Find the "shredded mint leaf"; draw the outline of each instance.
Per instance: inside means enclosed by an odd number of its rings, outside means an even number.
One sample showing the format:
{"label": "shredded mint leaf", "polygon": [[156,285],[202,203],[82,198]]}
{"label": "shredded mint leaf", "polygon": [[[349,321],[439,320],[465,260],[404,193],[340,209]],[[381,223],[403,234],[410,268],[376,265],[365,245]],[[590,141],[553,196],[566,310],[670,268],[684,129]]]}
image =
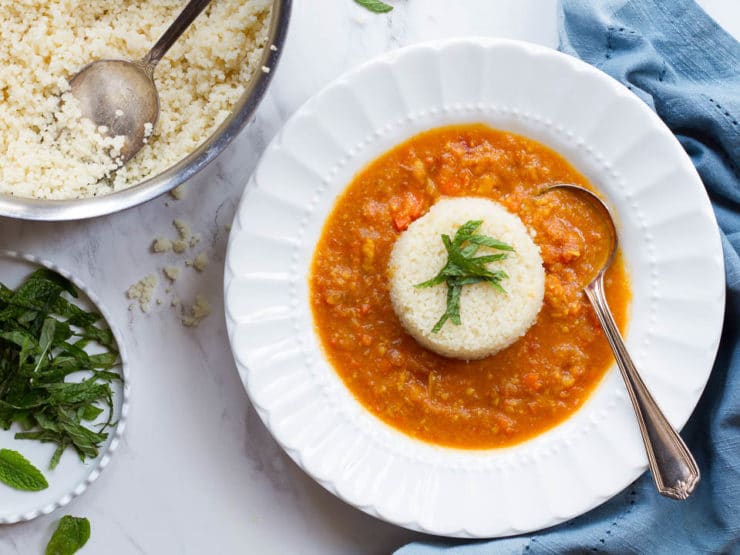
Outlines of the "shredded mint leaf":
{"label": "shredded mint leaf", "polygon": [[48,362],[47,355],[54,340],[56,325],[56,320],[53,318],[46,318],[43,323],[40,334],[39,343],[39,348],[41,352],[37,358],[36,365],[33,372],[36,373],[41,369],[43,362]]}
{"label": "shredded mint leaf", "polygon": [[[21,428],[14,438],[52,443],[57,445],[49,465],[53,470],[66,449],[72,448],[82,460],[97,457],[99,447],[108,437],[106,430],[113,425],[112,381],[122,379],[115,369],[121,364],[111,330],[98,324],[103,320],[97,312],[87,312],[71,301],[78,296],[74,285],[67,279],[49,270],[44,269],[31,273],[15,291],[0,283],[0,428],[8,430],[15,423]],[[85,349],[93,342],[103,349],[99,354],[90,355]],[[66,381],[68,375],[81,372],[87,374],[84,380]],[[92,423],[107,409],[107,421],[92,428]]]}
{"label": "shredded mint leaf", "polygon": [[441,237],[448,255],[448,261],[436,276],[414,286],[418,288],[426,288],[446,283],[447,287],[447,304],[445,312],[432,329],[432,333],[438,333],[449,319],[454,325],[461,325],[460,310],[460,298],[463,286],[483,282],[488,283],[502,294],[506,292],[500,283],[503,279],[507,279],[508,275],[502,271],[491,271],[485,265],[508,258],[506,252],[480,256],[475,256],[481,246],[493,249],[511,252],[513,247],[496,239],[482,235],[476,234],[483,222],[479,220],[470,220],[460,227],[452,238],[444,233]]}
{"label": "shredded mint leaf", "polygon": [[357,4],[361,6],[374,13],[386,13],[392,11],[393,7],[379,0],[354,0]]}
{"label": "shredded mint leaf", "polygon": [[475,235],[470,237],[469,237],[468,241],[476,245],[484,246],[498,250],[509,251],[515,250],[510,245],[489,237],[481,235]]}
{"label": "shredded mint leaf", "polygon": [[90,536],[90,524],[88,518],[80,518],[67,515],[61,519],[46,548],[46,555],[73,555],[86,544]]}
{"label": "shredded mint leaf", "polygon": [[456,233],[454,239],[453,244],[457,249],[461,246],[463,242],[467,241],[474,235],[477,230],[482,224],[482,220],[472,220],[467,222],[460,227]]}
{"label": "shredded mint leaf", "polygon": [[39,491],[48,488],[48,482],[40,471],[22,455],[15,451],[8,449],[0,449],[0,481],[15,489],[25,491]]}

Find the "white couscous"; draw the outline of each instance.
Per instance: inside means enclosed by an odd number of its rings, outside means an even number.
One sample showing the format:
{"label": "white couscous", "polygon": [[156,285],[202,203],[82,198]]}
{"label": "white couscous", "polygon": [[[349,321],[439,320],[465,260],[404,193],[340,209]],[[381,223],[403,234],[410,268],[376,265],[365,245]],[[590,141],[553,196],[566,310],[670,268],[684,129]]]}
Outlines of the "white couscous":
{"label": "white couscous", "polygon": [[[422,345],[444,356],[469,360],[480,359],[502,350],[524,335],[536,319],[543,302],[544,292],[544,269],[539,251],[521,220],[496,202],[481,198],[450,198],[439,200],[428,213],[411,224],[395,243],[389,260],[390,294],[394,309],[405,329]],[[460,326],[449,323],[436,332],[431,331],[447,306],[447,286],[443,283],[433,287],[421,288],[416,286],[434,277],[446,263],[447,253],[441,238],[442,233],[453,236],[462,225],[471,220],[481,220],[480,233],[497,239],[515,248],[506,258],[496,263],[495,270],[503,270],[508,276],[502,283],[505,293],[484,282],[464,286],[460,299]],[[480,254],[489,254],[486,248],[481,248]]]}
{"label": "white couscous", "polygon": [[266,44],[271,0],[214,0],[159,64],[155,76],[161,103],[160,118],[146,147],[121,169],[115,161],[122,143],[122,137],[103,137],[89,120],[81,120],[78,105],[68,92],[68,80],[85,65],[97,59],[138,59],[144,56],[183,7],[182,0],[120,0],[115,3],[77,0],[0,0],[0,194],[49,199],[71,199],[101,195],[124,189],[171,166],[200,145],[228,115],[259,65],[262,50]]}

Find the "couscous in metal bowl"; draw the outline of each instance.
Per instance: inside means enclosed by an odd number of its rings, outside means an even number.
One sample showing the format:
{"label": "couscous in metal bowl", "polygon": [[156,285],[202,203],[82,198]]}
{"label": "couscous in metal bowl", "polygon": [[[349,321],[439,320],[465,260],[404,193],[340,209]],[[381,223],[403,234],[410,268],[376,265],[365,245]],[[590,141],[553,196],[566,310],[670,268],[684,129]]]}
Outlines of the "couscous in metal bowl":
{"label": "couscous in metal bowl", "polygon": [[163,171],[125,189],[101,196],[67,200],[36,199],[0,194],[0,216],[30,220],[57,221],[82,219],[111,214],[143,203],[167,192],[186,181],[215,159],[238,134],[251,119],[269,85],[284,45],[291,11],[292,0],[273,0],[272,11],[266,46],[261,54],[260,67],[268,68],[264,71],[255,71],[244,92],[232,108],[230,113],[211,135],[194,150],[176,163]]}

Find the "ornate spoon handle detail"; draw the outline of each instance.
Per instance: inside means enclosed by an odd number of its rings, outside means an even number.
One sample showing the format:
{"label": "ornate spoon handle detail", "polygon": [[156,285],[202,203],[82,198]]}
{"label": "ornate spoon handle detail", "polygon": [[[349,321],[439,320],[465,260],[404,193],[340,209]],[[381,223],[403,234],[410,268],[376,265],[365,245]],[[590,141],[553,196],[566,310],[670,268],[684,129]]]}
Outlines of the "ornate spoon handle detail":
{"label": "ornate spoon handle detail", "polygon": [[608,306],[605,296],[602,271],[585,289],[613,352],[634,408],[648,457],[649,466],[659,493],[667,497],[680,500],[686,499],[694,490],[700,479],[700,473],[696,462],[678,433],[674,430],[658,406],[642,380],[627,350]]}

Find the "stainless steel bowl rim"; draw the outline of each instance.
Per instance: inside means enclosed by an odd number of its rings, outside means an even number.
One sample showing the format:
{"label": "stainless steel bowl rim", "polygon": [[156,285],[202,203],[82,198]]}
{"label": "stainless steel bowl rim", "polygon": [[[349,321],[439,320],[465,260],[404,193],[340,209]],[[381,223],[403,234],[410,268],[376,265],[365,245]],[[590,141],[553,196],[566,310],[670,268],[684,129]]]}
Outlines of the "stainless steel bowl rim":
{"label": "stainless steel bowl rim", "polygon": [[[228,117],[204,143],[183,159],[163,172],[129,188],[103,196],[68,200],[41,200],[0,194],[0,216],[28,220],[51,221],[80,220],[110,214],[144,203],[169,191],[188,180],[214,160],[251,120],[271,81],[285,43],[293,0],[273,0],[271,19],[268,40],[262,55],[260,63],[246,89]],[[270,69],[262,72],[262,67]]]}

